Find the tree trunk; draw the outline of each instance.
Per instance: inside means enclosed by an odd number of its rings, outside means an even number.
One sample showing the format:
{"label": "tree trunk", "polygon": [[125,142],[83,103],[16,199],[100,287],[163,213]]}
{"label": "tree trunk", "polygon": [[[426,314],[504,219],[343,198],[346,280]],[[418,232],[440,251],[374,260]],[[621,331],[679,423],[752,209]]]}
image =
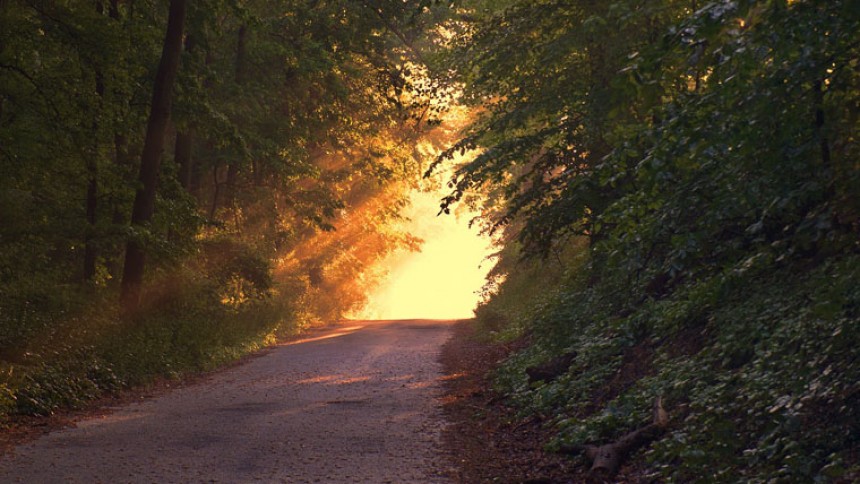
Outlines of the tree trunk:
{"label": "tree trunk", "polygon": [[[237,35],[236,61],[235,68],[235,81],[238,86],[244,85],[246,80],[247,62],[246,60],[247,56],[246,52],[247,46],[247,26],[243,24],[240,28]],[[230,208],[235,204],[236,186],[238,182],[240,169],[237,160],[229,164],[227,176],[225,195],[225,205]]]}
{"label": "tree trunk", "polygon": [[[212,158],[216,150],[214,140],[207,138],[202,138],[202,148],[208,158],[199,163],[200,169],[192,169],[190,173],[190,191],[201,204],[203,204],[202,194],[200,192],[201,187],[204,183],[203,178],[207,172],[201,168],[207,161],[216,165],[218,163]],[[205,55],[204,64],[207,68],[216,61],[211,48],[207,48]],[[214,84],[211,76],[207,75],[203,81],[204,90],[208,93],[212,90]]]}
{"label": "tree trunk", "polygon": [[[193,170],[192,146],[194,134],[194,130],[190,125],[182,129],[177,130],[175,144],[174,159],[178,166],[179,170],[178,176],[180,184],[186,191],[190,192],[191,182],[191,175]],[[189,54],[195,50],[195,44],[194,37],[189,34],[185,41],[185,51]]]}
{"label": "tree trunk", "polygon": [[[127,222],[127,215],[124,210],[123,203],[125,197],[115,192],[108,200],[112,204],[110,253],[105,256],[107,272],[114,278],[119,280],[123,255],[122,243],[119,234],[124,233]],[[122,186],[134,186],[133,163],[129,150],[129,143],[125,128],[119,128],[123,131],[118,130],[114,132],[113,141],[114,148],[113,163],[121,177]],[[115,22],[121,24],[122,20],[120,15],[119,0],[110,0],[108,7],[108,15]]]}
{"label": "tree trunk", "polygon": [[[84,244],[84,256],[83,279],[90,282],[95,279],[98,254],[96,244],[98,197],[99,190],[98,181],[99,132],[98,114],[96,114],[92,126],[93,144],[86,163],[86,167],[88,179],[86,195],[86,230]],[[104,77],[100,68],[96,66],[95,73],[95,89],[100,101],[100,107],[105,93]],[[104,13],[102,4],[98,3],[95,8],[100,15]]]}
{"label": "tree trunk", "polygon": [[[170,4],[167,31],[153,89],[153,95],[141,160],[139,175],[140,187],[137,191],[132,209],[131,226],[139,228],[144,226],[151,220],[154,210],[157,181],[159,172],[165,135],[171,108],[171,93],[179,64],[187,3],[187,0],[171,0]],[[121,286],[121,304],[125,312],[134,311],[138,307],[144,271],[146,254],[140,240],[134,237],[127,242],[125,262]]]}
{"label": "tree trunk", "polygon": [[[94,146],[86,162],[86,169],[88,178],[85,203],[86,211],[86,230],[84,240],[84,256],[83,279],[87,281],[93,281],[95,277],[98,254],[96,244],[98,197],[99,190],[98,181],[98,124],[94,121],[93,130]],[[99,95],[103,95],[103,85],[101,81],[101,75],[97,72],[97,88]]]}

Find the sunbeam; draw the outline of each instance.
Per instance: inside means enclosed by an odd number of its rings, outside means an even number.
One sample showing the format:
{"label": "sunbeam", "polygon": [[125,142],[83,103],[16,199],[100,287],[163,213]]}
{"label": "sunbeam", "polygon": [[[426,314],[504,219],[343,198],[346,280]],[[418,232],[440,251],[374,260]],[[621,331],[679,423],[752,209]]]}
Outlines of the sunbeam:
{"label": "sunbeam", "polygon": [[440,196],[436,193],[417,193],[412,196],[412,205],[408,213],[411,232],[425,241],[420,252],[412,253],[398,252],[381,261],[389,270],[389,274],[385,281],[370,295],[368,305],[354,317],[365,319],[406,319],[410,318],[453,319],[471,318],[479,297],[478,293],[492,264],[487,258],[492,251],[489,237],[479,234],[477,228],[470,228],[467,223],[474,214],[464,213],[436,216]]}

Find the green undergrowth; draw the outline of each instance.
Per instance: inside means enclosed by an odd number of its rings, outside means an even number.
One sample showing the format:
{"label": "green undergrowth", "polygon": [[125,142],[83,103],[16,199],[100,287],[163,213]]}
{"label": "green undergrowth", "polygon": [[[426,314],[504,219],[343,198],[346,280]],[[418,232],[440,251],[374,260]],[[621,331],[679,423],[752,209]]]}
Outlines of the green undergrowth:
{"label": "green undergrowth", "polygon": [[482,296],[485,302],[479,305],[475,310],[476,321],[480,328],[479,334],[500,341],[511,341],[522,337],[532,329],[534,313],[545,306],[553,304],[562,294],[562,282],[582,269],[585,257],[584,244],[583,240],[576,240],[548,256],[543,260],[523,260],[519,258],[520,246],[515,243],[506,244],[498,254],[496,264],[487,277],[488,281],[484,288]]}
{"label": "green undergrowth", "polygon": [[214,369],[274,342],[278,336],[299,331],[303,320],[301,302],[282,285],[266,284],[232,273],[228,276],[210,273],[205,275],[190,268],[162,276],[160,281],[152,281],[143,310],[130,317],[121,317],[113,291],[97,291],[76,286],[56,286],[40,280],[28,285],[16,284],[1,287],[0,324],[0,418],[15,415],[48,415],[60,409],[77,408],[104,394],[151,383],[158,378],[176,379],[186,375]]}
{"label": "green undergrowth", "polygon": [[[557,435],[548,447],[607,443],[649,422],[654,400],[661,396],[671,419],[667,434],[631,457],[649,476],[663,482],[848,482],[860,476],[860,344],[860,255],[844,254],[822,260],[748,261],[702,279],[683,283],[665,298],[645,300],[633,310],[618,311],[618,300],[606,287],[585,281],[581,275],[569,275],[548,298],[534,294],[528,308],[531,346],[511,357],[497,372],[496,384],[524,413],[541,415]],[[572,350],[578,355],[568,372],[550,383],[529,383],[524,369]],[[479,318],[505,303],[504,289],[478,312]]]}

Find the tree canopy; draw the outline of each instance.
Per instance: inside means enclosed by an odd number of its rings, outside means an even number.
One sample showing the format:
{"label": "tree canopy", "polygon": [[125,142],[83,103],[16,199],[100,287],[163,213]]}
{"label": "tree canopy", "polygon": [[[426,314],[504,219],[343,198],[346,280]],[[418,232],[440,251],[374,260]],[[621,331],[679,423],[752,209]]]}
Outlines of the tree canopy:
{"label": "tree canopy", "polygon": [[[552,449],[568,452],[623,442],[642,428],[654,401],[672,417],[649,430],[648,449],[632,456],[642,479],[677,481],[821,482],[860,477],[858,321],[860,302],[860,147],[860,9],[851,0],[477,0],[453,1],[296,0],[103,0],[0,1],[0,368],[0,411],[42,414],[151,377],[209,367],[315,320],[334,320],[361,303],[379,274],[373,264],[393,250],[421,246],[397,221],[420,177],[452,172],[440,213],[463,201],[481,207],[480,227],[497,235],[500,252],[476,319],[497,338],[523,338],[526,348],[503,363],[495,383],[508,399],[553,430]],[[565,362],[553,379],[530,379],[537,365]],[[468,111],[468,123],[452,138],[446,115]]]}
{"label": "tree canopy", "polygon": [[[111,387],[208,365],[316,321],[332,321],[363,302],[379,274],[373,263],[395,249],[416,249],[419,241],[397,224],[409,191],[416,187],[424,153],[415,148],[418,142],[439,143],[432,133],[440,117],[442,94],[420,58],[436,34],[430,27],[437,15],[427,2],[206,0],[165,2],[106,0],[93,2],[0,2],[0,277],[0,354],[14,376],[2,383],[12,400],[0,399],[0,405],[38,414],[74,401],[93,385]],[[63,382],[44,383],[53,375],[66,375]]]}
{"label": "tree canopy", "polygon": [[[433,166],[442,166],[455,152],[474,151],[475,157],[455,171],[443,209],[475,193],[486,193],[484,227],[501,235],[503,245],[485,303],[478,309],[478,320],[504,337],[531,334],[532,346],[504,364],[498,384],[530,414],[558,416],[545,423],[557,431],[556,448],[572,450],[626,439],[658,398],[677,420],[647,454],[646,473],[653,478],[680,481],[814,481],[857,475],[856,450],[856,379],[857,305],[858,248],[860,176],[858,172],[858,32],[860,9],[849,1],[660,1],[656,2],[545,0],[461,3],[447,26],[454,33],[450,78],[463,87],[462,102],[474,107],[476,120]],[[536,382],[528,376],[543,362],[565,361],[558,380]]]}

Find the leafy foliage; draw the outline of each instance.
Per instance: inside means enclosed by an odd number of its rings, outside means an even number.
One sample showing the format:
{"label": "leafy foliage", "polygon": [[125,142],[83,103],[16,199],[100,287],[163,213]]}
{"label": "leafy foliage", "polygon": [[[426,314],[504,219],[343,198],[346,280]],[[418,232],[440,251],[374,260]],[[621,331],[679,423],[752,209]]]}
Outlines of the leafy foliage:
{"label": "leafy foliage", "polygon": [[[169,11],[165,2],[0,2],[0,268],[0,410],[44,414],[65,406],[76,406],[100,393],[166,376],[205,369],[316,321],[331,321],[363,302],[365,292],[376,281],[369,269],[375,261],[398,246],[414,247],[417,241],[397,228],[396,222],[424,155],[413,148],[442,116],[443,95],[421,59],[435,35],[429,25],[446,10],[426,2],[286,1],[277,2],[214,0],[189,2],[181,58],[158,181],[154,216],[143,223],[129,224],[150,106]],[[115,304],[125,245],[132,241],[146,254],[144,289],[140,311],[119,315]]]}
{"label": "leafy foliage", "polygon": [[[850,480],[857,477],[857,334],[850,329],[857,326],[858,229],[857,108],[858,10],[849,2],[654,2],[649,3],[515,2],[508,8],[485,12],[465,33],[455,59],[470,102],[487,106],[482,116],[452,150],[481,149],[474,162],[458,169],[447,204],[475,190],[493,193],[486,211],[490,228],[505,229],[506,251],[520,241],[533,266],[570,268],[543,299],[516,294],[531,278],[507,266],[506,280],[478,313],[487,323],[499,308],[519,315],[512,324],[531,335],[532,347],[510,359],[499,373],[498,384],[527,412],[543,415],[558,433],[556,447],[608,442],[647,422],[651,401],[663,395],[673,417],[669,434],[638,457],[642,472],[660,480],[734,482]],[[578,357],[566,375],[548,384],[529,385],[523,369],[572,350]],[[550,257],[569,242],[571,234],[587,237],[586,264]]]}

